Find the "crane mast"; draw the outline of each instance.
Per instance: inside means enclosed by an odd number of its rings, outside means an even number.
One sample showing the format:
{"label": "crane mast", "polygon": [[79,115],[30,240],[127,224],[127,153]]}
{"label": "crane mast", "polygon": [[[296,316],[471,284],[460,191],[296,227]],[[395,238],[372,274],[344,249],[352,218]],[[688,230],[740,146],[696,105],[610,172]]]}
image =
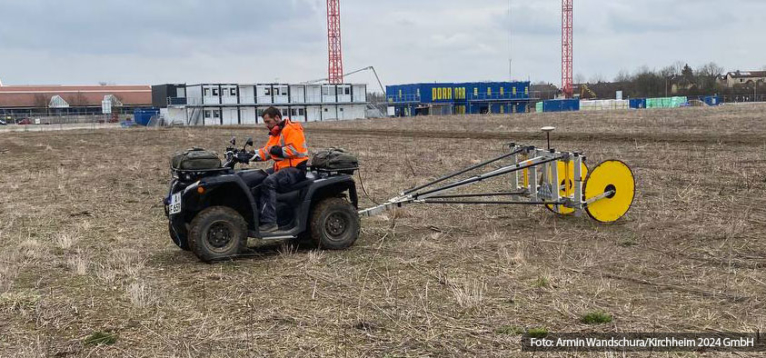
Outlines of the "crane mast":
{"label": "crane mast", "polygon": [[327,7],[328,39],[328,52],[329,56],[328,75],[329,82],[332,84],[340,84],[344,82],[343,71],[342,49],[341,32],[340,7],[340,0],[327,0]]}
{"label": "crane mast", "polygon": [[573,0],[562,0],[562,92],[566,98],[571,98],[573,95]]}

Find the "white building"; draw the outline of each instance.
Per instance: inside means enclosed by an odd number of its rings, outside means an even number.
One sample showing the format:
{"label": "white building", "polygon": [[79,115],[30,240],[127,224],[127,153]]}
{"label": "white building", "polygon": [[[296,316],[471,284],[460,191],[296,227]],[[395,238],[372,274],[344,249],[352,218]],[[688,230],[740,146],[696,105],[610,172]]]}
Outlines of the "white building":
{"label": "white building", "polygon": [[181,84],[168,84],[152,86],[153,106],[160,108],[161,113],[168,121],[190,125],[231,125],[260,123],[262,111],[271,106],[279,108],[284,116],[296,122],[348,120],[366,118],[367,99],[366,92],[366,85],[362,84],[224,84],[218,83],[189,85]]}

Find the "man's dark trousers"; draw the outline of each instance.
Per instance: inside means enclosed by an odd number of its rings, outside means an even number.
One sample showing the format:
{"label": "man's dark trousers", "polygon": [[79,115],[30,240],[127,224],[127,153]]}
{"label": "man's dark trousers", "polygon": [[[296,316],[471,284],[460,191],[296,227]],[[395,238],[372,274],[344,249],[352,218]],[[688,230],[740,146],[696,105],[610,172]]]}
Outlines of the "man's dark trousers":
{"label": "man's dark trousers", "polygon": [[276,172],[272,169],[267,169],[268,176],[262,183],[260,199],[260,206],[261,210],[259,220],[260,225],[277,223],[276,210],[276,190],[283,189],[292,186],[299,182],[305,180],[306,176],[305,170],[289,167]]}

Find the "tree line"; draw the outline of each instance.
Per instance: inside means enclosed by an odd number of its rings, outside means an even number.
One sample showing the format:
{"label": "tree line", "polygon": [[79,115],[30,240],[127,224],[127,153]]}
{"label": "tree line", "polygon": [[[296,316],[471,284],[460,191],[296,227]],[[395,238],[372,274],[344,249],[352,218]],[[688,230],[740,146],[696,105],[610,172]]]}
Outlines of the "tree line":
{"label": "tree line", "polygon": [[[718,79],[726,75],[724,68],[713,62],[694,68],[688,64],[680,61],[658,69],[651,69],[645,65],[632,72],[624,70],[620,71],[613,81],[605,81],[598,75],[586,81],[582,75],[577,75],[575,79],[576,87],[575,94],[585,99],[595,98],[606,99],[615,98],[616,91],[623,91],[623,98],[646,98],[676,96],[728,95],[753,95],[756,83],[737,84],[730,88]],[[537,83],[532,87],[542,92],[549,92],[552,85],[543,83]],[[766,93],[766,83],[760,82],[757,89],[757,93]]]}
{"label": "tree line", "polygon": [[[695,69],[685,63],[677,62],[657,70],[652,70],[645,66],[632,73],[621,71],[611,83],[622,90],[624,96],[633,98],[638,97],[694,96],[699,95],[710,95],[720,93],[726,88],[717,81],[724,73],[724,68],[712,62]],[[596,83],[589,86],[599,97],[608,98],[614,96],[610,83]]]}

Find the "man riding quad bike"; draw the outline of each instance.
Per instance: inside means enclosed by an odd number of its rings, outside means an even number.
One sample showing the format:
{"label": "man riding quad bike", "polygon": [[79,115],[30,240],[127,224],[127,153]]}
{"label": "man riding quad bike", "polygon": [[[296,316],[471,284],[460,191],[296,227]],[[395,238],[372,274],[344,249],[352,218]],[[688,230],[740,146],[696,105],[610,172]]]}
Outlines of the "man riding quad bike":
{"label": "man riding quad bike", "polygon": [[[215,153],[196,148],[179,153],[172,160],[172,178],[169,192],[164,201],[166,215],[169,220],[169,232],[174,243],[184,250],[190,250],[203,261],[221,260],[236,257],[246,250],[248,237],[264,240],[310,240],[321,248],[336,250],[351,247],[358,237],[360,229],[357,192],[352,175],[358,167],[356,159],[344,152],[336,150],[325,151],[315,156],[311,167],[307,166],[308,152],[301,126],[281,117],[277,108],[269,108],[262,114],[269,131],[269,139],[266,146],[254,152],[248,152],[247,147],[252,145],[252,139],[248,139],[242,150],[234,148],[236,140],[232,139],[223,164]],[[236,163],[273,160],[274,166],[267,170],[255,169],[235,170]]]}

